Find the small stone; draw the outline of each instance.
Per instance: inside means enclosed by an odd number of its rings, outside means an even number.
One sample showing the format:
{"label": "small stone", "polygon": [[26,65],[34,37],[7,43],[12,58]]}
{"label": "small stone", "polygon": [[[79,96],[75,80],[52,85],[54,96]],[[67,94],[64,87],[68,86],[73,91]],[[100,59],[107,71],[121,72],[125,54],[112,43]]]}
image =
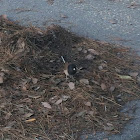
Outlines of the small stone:
{"label": "small stone", "polygon": [[81,83],[88,85],[89,85],[89,80],[87,79],[81,79],[80,82]]}

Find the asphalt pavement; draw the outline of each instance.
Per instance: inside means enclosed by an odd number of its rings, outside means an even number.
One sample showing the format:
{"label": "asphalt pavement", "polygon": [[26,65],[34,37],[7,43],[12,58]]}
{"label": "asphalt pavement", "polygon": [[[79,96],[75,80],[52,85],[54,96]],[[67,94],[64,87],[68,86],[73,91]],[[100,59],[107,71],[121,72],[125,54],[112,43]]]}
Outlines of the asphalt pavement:
{"label": "asphalt pavement", "polygon": [[[0,0],[0,15],[5,14],[12,20],[17,20],[22,25],[33,25],[45,29],[48,25],[53,24],[57,24],[68,29],[81,36],[88,37],[94,39],[105,41],[112,43],[114,43],[133,48],[140,56],[140,0],[19,0]],[[138,100],[126,104],[123,109],[123,111],[127,111],[130,115],[133,115],[134,119],[127,124],[120,134],[111,136],[106,135],[104,132],[98,133],[95,135],[82,136],[81,139],[86,140],[102,140],[106,138],[109,140],[129,140],[133,139],[140,140],[140,101]],[[134,112],[129,111],[132,106],[136,106],[136,111]]]}

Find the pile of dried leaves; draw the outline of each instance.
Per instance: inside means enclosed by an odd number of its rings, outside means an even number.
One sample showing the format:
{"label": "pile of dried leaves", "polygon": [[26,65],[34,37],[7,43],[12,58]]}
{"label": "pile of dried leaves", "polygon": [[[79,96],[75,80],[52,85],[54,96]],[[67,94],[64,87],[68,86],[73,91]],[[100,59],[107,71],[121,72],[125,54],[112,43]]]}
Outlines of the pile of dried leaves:
{"label": "pile of dried leaves", "polygon": [[[140,60],[138,56],[128,48],[110,44],[105,42],[96,41],[78,37],[62,28],[54,25],[49,27],[45,31],[32,27],[22,27],[8,20],[5,16],[1,16],[0,23],[0,103],[0,139],[25,140],[23,139],[32,140],[58,140],[78,139],[82,133],[96,133],[96,131],[104,130],[111,133],[119,133],[122,127],[131,117],[119,112],[123,104],[128,101],[139,97],[140,90],[139,86],[140,82],[140,78],[138,72],[140,68],[139,64]],[[63,70],[64,65],[60,56],[62,55],[66,55],[69,62],[74,62],[79,69],[74,78],[69,78],[67,82]]]}

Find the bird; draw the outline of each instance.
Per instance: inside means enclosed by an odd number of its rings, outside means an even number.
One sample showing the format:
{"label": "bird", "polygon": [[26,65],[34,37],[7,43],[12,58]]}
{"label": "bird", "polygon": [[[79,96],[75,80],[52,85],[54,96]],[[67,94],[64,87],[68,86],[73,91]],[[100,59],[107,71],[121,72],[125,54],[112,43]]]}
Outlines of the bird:
{"label": "bird", "polygon": [[63,56],[60,57],[62,58],[64,65],[65,63],[64,72],[66,76],[66,81],[68,78],[69,77],[73,77],[73,75],[75,75],[77,71],[77,68],[75,64],[66,62]]}

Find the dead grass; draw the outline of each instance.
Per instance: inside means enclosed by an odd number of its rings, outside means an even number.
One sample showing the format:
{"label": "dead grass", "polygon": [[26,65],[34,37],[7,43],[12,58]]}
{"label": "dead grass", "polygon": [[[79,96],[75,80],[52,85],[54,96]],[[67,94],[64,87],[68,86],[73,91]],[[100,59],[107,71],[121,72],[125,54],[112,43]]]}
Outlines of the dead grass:
{"label": "dead grass", "polygon": [[[107,43],[78,37],[75,35],[58,26],[52,25],[45,31],[32,27],[22,27],[8,20],[6,17],[2,16],[0,20],[0,70],[1,83],[0,86],[0,136],[2,140],[9,138],[13,140],[28,140],[33,139],[44,140],[71,140],[78,139],[81,134],[90,133],[94,133],[101,130],[107,131],[111,133],[119,133],[123,126],[130,118],[124,114],[120,112],[122,105],[128,101],[139,97],[140,90],[139,87],[138,74],[140,67],[139,65],[140,59],[137,55],[128,48]],[[63,63],[60,57],[62,55],[66,55],[69,62],[75,62],[77,66],[83,68],[83,69],[74,76],[74,79],[65,80],[65,76],[63,72]],[[71,90],[69,89],[68,84],[71,80],[75,85],[75,89]],[[88,85],[79,82],[80,79],[86,79],[90,82]],[[85,59],[88,54],[90,54],[96,58],[89,60]],[[92,49],[93,53],[89,53],[88,49]]]}

